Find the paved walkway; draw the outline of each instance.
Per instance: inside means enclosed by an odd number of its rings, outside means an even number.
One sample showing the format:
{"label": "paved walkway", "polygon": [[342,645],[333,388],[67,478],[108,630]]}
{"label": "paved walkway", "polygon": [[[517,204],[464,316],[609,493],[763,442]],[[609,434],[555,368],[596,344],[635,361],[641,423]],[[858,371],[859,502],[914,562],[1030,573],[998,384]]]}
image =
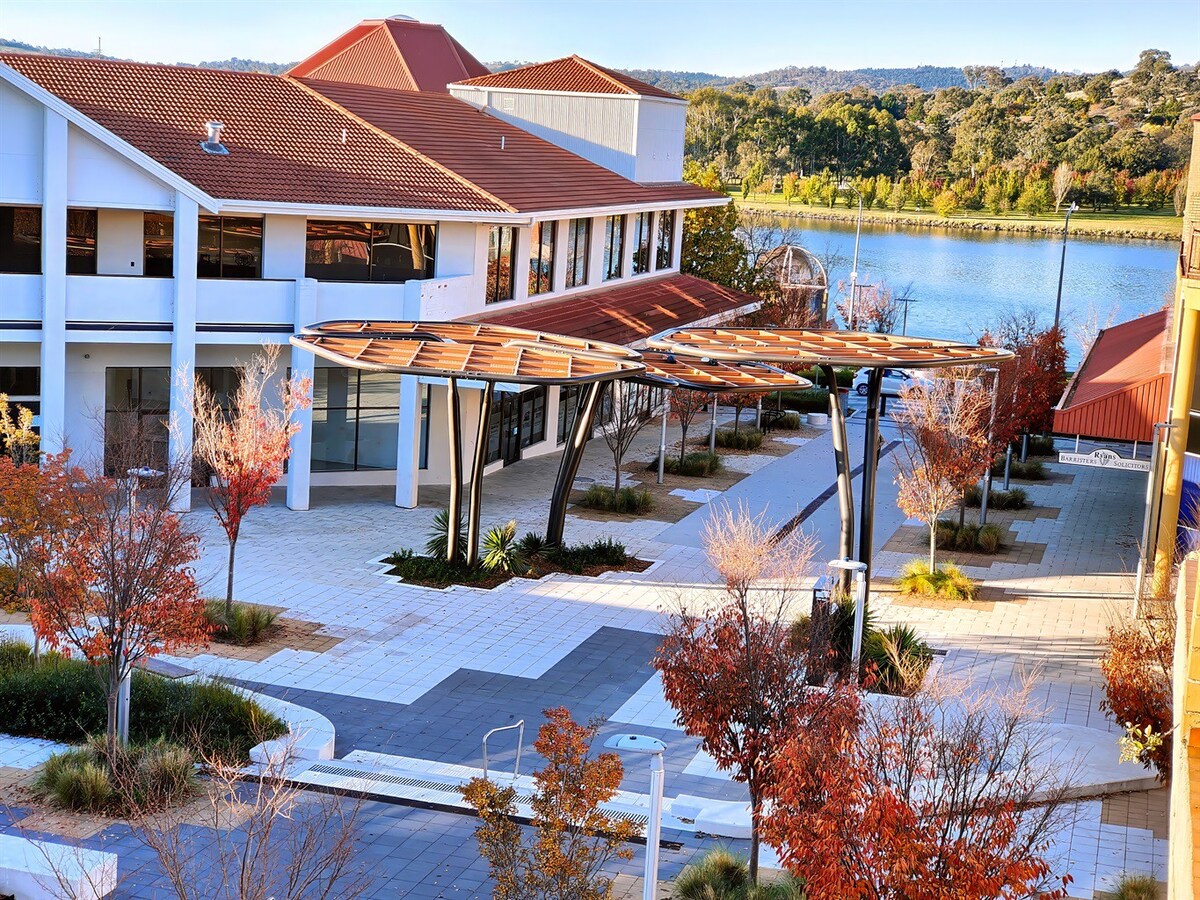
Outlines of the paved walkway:
{"label": "paved walkway", "polygon": [[[494,590],[421,588],[385,578],[371,562],[401,547],[421,548],[441,498],[431,490],[416,511],[392,507],[388,490],[337,491],[314,490],[312,511],[297,514],[277,503],[249,514],[238,549],[238,599],[283,607],[289,617],[321,624],[318,634],[339,640],[325,651],[285,649],[261,661],[233,660],[210,652],[180,663],[314,708],[332,720],[338,731],[337,756],[358,750],[478,766],[483,731],[524,718],[534,732],[542,708],[566,704],[577,719],[601,718],[603,735],[634,728],[667,741],[668,792],[738,800],[744,789],[712,770],[694,741],[675,728],[650,664],[666,610],[681,592],[712,591],[713,574],[698,545],[708,506],[673,524],[644,519],[620,524],[568,516],[568,541],[615,535],[636,555],[657,561],[646,573],[612,573],[598,580],[556,575],[537,581],[515,579]],[[1050,466],[1064,478],[1026,487],[1037,506],[1061,509],[1056,517],[1016,522],[1019,538],[1048,544],[1039,563],[998,564],[975,574],[1023,599],[948,609],[912,605],[880,594],[873,602],[880,620],[907,622],[943,651],[945,670],[981,685],[1003,685],[1036,668],[1050,721],[1116,731],[1098,712],[1097,641],[1129,586],[1143,486],[1134,475]],[[382,896],[452,897],[488,895],[471,836],[474,822],[450,815],[371,803],[367,831]],[[722,497],[782,523],[808,507],[805,527],[820,541],[819,560],[834,556],[837,533],[836,498],[821,499],[835,478],[827,432],[783,457],[743,456],[736,463],[753,472]],[[516,519],[519,531],[542,531],[556,457],[525,461],[487,479],[484,524]],[[1086,846],[1123,847],[1117,858],[1160,874],[1163,858],[1153,840],[1145,859],[1125,849],[1146,841],[1132,829],[1112,826],[1101,837],[1099,812],[1082,804],[1077,834],[1063,835],[1064,854],[1082,890],[1102,873]],[[223,584],[226,546],[209,512],[200,505],[190,519],[203,530],[205,553],[197,571],[215,594]],[[884,462],[878,492],[876,546],[881,548],[905,519],[896,508],[890,463]],[[600,440],[591,443],[579,475],[599,480],[611,478],[611,458]],[[683,850],[665,856],[667,875],[707,844],[688,834]],[[629,458],[652,459],[658,435],[655,427],[644,431]],[[645,792],[648,776],[636,762],[628,767],[624,790]],[[893,575],[906,556],[877,552],[876,573]],[[860,456],[862,423],[851,417],[851,453]],[[511,751],[498,750],[492,765],[511,761]],[[637,873],[641,854],[622,870]]]}

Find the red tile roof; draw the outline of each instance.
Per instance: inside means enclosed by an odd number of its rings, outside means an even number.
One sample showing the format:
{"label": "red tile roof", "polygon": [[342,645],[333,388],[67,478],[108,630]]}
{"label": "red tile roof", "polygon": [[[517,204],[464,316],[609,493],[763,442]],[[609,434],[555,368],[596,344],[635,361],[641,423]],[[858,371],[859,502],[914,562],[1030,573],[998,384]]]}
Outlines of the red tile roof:
{"label": "red tile roof", "polygon": [[[265,74],[26,54],[0,54],[0,60],[210,195],[222,199],[468,211],[505,211],[505,206],[456,175],[393,141],[291,79]],[[221,139],[232,151],[224,156],[207,154],[199,148],[206,121],[215,119],[227,125]]]}
{"label": "red tile roof", "polygon": [[1171,357],[1168,336],[1168,310],[1163,310],[1101,330],[1055,411],[1054,428],[1055,433],[1129,441],[1148,441],[1152,439],[1153,424],[1165,417],[1170,386]]}
{"label": "red tile roof", "polygon": [[501,324],[626,345],[630,345],[667,330],[718,317],[726,318],[759,302],[759,298],[692,276],[676,273],[654,278],[625,281],[616,286],[523,305],[509,309],[501,308],[468,317],[471,321]]}
{"label": "red tile roof", "polygon": [[460,84],[489,88],[628,95],[680,100],[678,96],[632,77],[573,55],[551,61],[461,80]]}
{"label": "red tile roof", "polygon": [[448,83],[487,74],[488,70],[438,24],[422,23],[406,19],[366,20],[325,47],[293,66],[286,75],[354,83],[397,90],[446,92]]}
{"label": "red tile roof", "polygon": [[446,94],[399,92],[364,86],[304,79],[303,83],[378,128],[464,178],[518,212],[527,213],[571,208],[722,199],[719,195],[687,183],[638,184]]}

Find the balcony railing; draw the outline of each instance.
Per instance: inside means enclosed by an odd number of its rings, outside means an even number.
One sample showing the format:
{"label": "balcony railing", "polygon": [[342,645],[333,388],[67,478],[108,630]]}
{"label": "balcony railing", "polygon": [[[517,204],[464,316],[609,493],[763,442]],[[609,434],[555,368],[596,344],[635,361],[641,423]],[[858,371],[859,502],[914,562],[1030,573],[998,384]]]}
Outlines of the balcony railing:
{"label": "balcony railing", "polygon": [[67,277],[66,316],[68,322],[135,323],[170,324],[173,320],[174,287],[172,279],[112,275],[73,275]]}
{"label": "balcony railing", "polygon": [[197,284],[197,323],[202,324],[245,325],[293,325],[296,281],[288,279],[198,279]]}
{"label": "balcony railing", "polygon": [[32,328],[39,328],[42,316],[42,279],[40,275],[18,274],[0,274],[0,321],[9,322],[30,322]]}

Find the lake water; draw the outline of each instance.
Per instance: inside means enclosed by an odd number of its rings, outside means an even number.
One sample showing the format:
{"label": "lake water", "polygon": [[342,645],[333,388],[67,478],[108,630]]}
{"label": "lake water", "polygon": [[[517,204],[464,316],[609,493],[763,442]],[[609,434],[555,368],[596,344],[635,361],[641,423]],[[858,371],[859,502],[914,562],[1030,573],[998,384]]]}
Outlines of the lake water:
{"label": "lake water", "polygon": [[[1032,308],[1046,326],[1053,321],[1061,248],[1060,240],[1035,236],[928,229],[911,230],[863,225],[859,256],[859,284],[884,280],[898,293],[905,291],[917,301],[909,304],[908,334],[973,341],[988,325],[1009,312]],[[1102,326],[1112,313],[1112,324],[1158,309],[1173,291],[1178,245],[1169,242],[1101,239],[1080,236],[1068,238],[1062,307],[1071,367],[1077,365],[1081,350],[1072,333],[1074,324],[1097,310]],[[839,281],[849,282],[855,228],[839,222],[797,220],[801,235],[799,243],[825,260],[831,251],[841,255],[829,275],[832,299]]]}

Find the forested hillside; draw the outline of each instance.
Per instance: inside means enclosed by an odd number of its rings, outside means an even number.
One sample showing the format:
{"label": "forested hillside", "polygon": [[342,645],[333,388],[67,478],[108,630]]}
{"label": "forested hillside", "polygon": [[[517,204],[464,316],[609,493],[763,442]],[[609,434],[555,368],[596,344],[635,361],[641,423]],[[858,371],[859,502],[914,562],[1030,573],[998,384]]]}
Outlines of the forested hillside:
{"label": "forested hillside", "polygon": [[1039,211],[1067,197],[1097,207],[1141,203],[1153,209],[1172,203],[1191,140],[1190,116],[1200,110],[1200,83],[1195,66],[1175,66],[1166,52],[1147,49],[1127,76],[1115,71],[1091,75],[1057,74],[1045,79],[1033,74],[1016,81],[996,67],[968,67],[962,71],[968,87],[953,86],[931,91],[909,86],[878,92],[862,87],[820,95],[801,87],[782,90],[738,84],[728,89],[703,86],[690,94],[685,152],[694,165],[714,167],[726,181],[742,180],[748,192],[759,192],[766,181],[803,201],[834,203],[842,179],[856,177],[867,205],[928,208],[940,197],[944,208]]}

